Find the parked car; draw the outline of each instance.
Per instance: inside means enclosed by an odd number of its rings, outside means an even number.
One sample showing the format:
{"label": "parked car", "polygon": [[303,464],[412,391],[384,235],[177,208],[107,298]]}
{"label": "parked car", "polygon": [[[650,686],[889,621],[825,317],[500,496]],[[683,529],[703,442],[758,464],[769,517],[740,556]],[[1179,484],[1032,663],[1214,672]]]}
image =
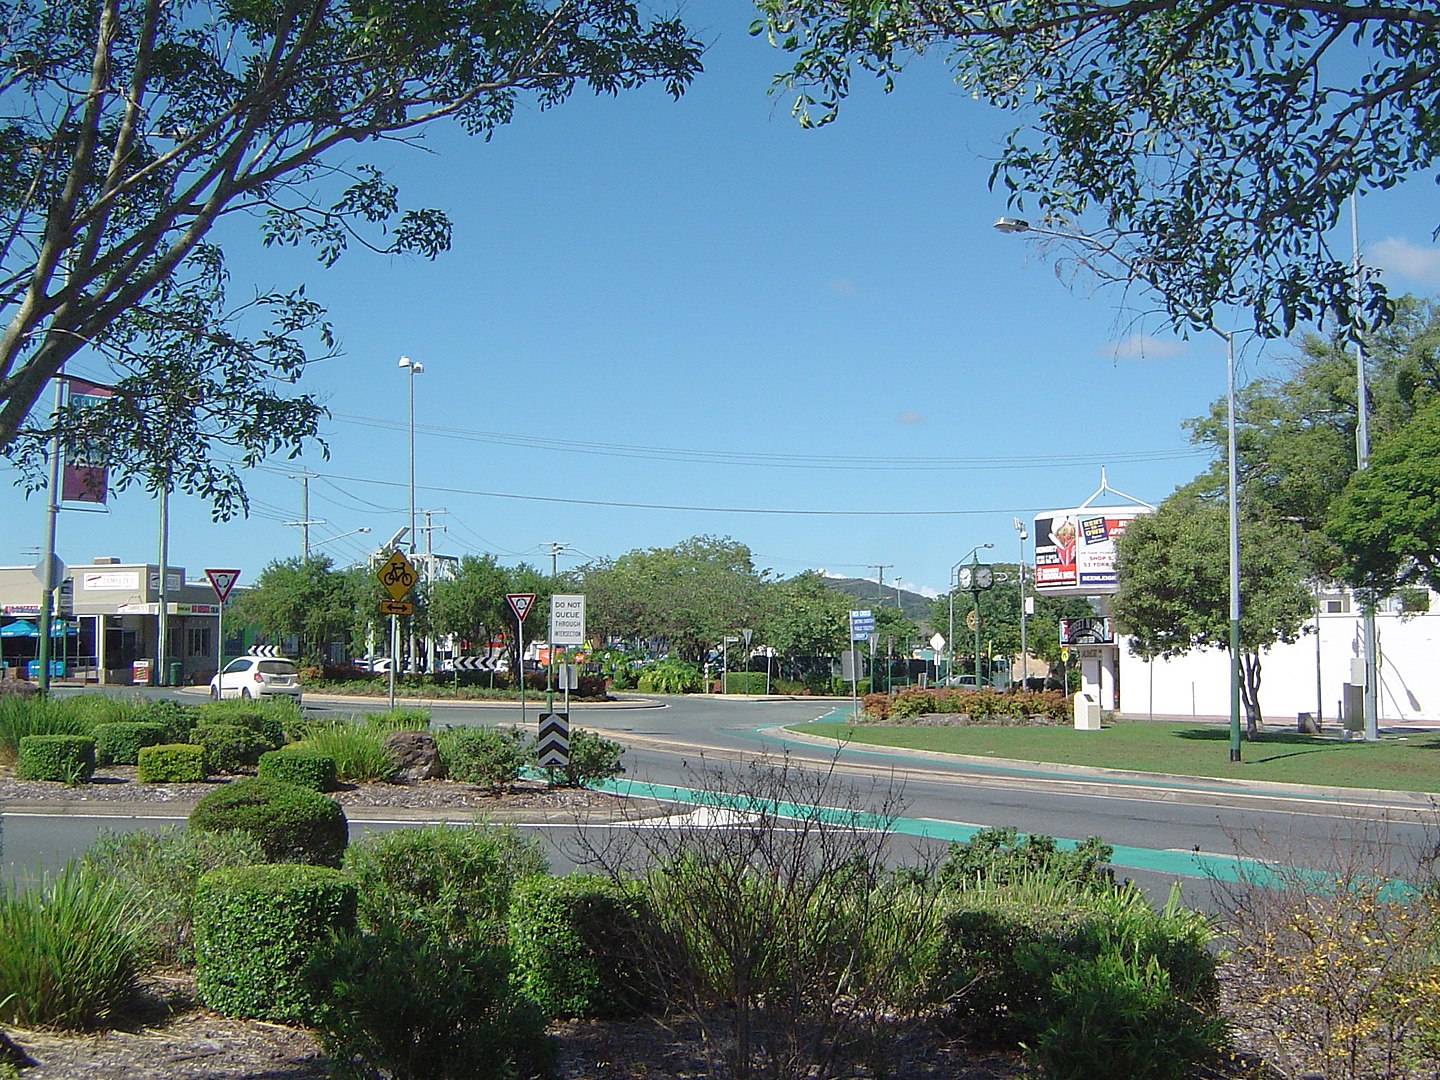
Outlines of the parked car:
{"label": "parked car", "polygon": [[952,675],[946,679],[944,685],[948,687],[971,688],[976,688],[976,677],[972,674],[962,674],[960,675]]}
{"label": "parked car", "polygon": [[233,660],[210,681],[210,696],[213,701],[228,698],[255,699],[265,697],[287,696],[300,705],[302,693],[296,664],[288,659],[246,655]]}

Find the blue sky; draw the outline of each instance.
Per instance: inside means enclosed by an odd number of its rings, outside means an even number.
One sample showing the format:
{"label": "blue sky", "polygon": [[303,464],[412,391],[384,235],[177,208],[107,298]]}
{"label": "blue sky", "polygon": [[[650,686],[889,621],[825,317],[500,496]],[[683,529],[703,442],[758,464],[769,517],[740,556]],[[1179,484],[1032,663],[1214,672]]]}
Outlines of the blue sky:
{"label": "blue sky", "polygon": [[[678,103],[656,88],[602,100],[580,97],[544,114],[525,108],[487,144],[443,128],[427,135],[430,152],[394,149],[381,158],[408,207],[443,206],[456,221],[454,250],[432,263],[352,252],[327,271],[305,251],[262,250],[249,225],[225,229],[234,293],[303,284],[331,312],[345,355],[314,367],[303,384],[334,412],[323,432],[331,451],[250,471],[251,517],[216,526],[198,499],[171,499],[171,561],[198,577],[204,567],[240,567],[247,582],[271,559],[300,554],[300,469],[310,470],[311,546],[347,564],[409,522],[406,354],[426,367],[415,380],[417,507],[435,510],[435,550],[548,565],[550,541],[568,543],[562,567],[710,532],[747,542],[760,565],[784,577],[811,568],[894,583],[943,593],[953,564],[987,541],[1008,562],[1019,555],[1012,517],[1080,503],[1098,488],[1102,465],[1113,488],[1154,503],[1205,467],[1180,426],[1224,392],[1224,355],[1218,340],[1174,338],[1144,316],[1147,296],[1067,286],[1042,248],[990,227],[1008,208],[987,186],[990,163],[1011,120],[957,91],[937,60],[914,64],[890,96],[862,81],[834,126],[803,132],[768,85],[785,58],[746,33],[753,9],[731,2],[698,6],[686,19],[710,45],[705,71]],[[1362,243],[1396,292],[1440,291],[1434,186],[1423,181],[1361,200]],[[156,504],[134,489],[112,499],[108,513],[61,513],[56,548],[72,566],[109,554],[131,562],[157,559]],[[43,536],[43,498],[14,489],[0,476],[0,565],[31,562]],[[1269,371],[1290,352],[1284,343],[1241,356],[1241,381]]]}

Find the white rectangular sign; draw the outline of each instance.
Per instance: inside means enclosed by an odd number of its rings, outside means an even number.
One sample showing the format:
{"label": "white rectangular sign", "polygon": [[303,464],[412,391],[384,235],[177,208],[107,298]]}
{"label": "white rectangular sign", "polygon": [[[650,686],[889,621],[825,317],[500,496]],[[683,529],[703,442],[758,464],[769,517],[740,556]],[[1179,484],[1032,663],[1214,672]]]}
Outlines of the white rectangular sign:
{"label": "white rectangular sign", "polygon": [[581,594],[558,594],[551,597],[550,641],[557,645],[570,646],[579,646],[586,644],[585,627],[585,596]]}
{"label": "white rectangular sign", "polygon": [[87,591],[140,591],[140,573],[136,571],[125,572],[121,571],[82,573],[82,588]]}

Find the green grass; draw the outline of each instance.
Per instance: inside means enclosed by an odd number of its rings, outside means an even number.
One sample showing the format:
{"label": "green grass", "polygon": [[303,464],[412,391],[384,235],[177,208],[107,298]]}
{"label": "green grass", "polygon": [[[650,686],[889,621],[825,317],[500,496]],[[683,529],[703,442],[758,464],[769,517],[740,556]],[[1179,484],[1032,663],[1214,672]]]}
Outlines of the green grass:
{"label": "green grass", "polygon": [[878,745],[964,755],[1204,777],[1395,790],[1440,792],[1440,731],[1371,743],[1280,732],[1263,733],[1258,741],[1242,743],[1242,762],[1228,761],[1229,730],[1226,726],[1160,722],[1118,722],[1098,732],[1077,731],[1070,727],[929,727],[871,724],[815,723],[792,726],[790,730],[867,745]]}

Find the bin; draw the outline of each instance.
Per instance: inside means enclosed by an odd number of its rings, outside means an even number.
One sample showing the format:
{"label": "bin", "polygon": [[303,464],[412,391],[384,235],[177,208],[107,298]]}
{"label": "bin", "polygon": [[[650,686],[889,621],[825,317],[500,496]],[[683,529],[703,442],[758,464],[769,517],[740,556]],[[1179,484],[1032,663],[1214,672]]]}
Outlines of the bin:
{"label": "bin", "polygon": [[183,678],[183,662],[179,661],[171,661],[168,665],[168,678],[167,685],[173,687],[180,686]]}
{"label": "bin", "polygon": [[[61,660],[50,660],[50,671],[51,677],[63,677],[65,673],[65,662]],[[41,667],[39,660],[29,660],[27,664],[27,676],[31,679],[39,679]]]}
{"label": "bin", "polygon": [[1077,692],[1074,696],[1074,726],[1076,730],[1090,730],[1097,731],[1101,730],[1100,708],[1093,698],[1082,692]]}

